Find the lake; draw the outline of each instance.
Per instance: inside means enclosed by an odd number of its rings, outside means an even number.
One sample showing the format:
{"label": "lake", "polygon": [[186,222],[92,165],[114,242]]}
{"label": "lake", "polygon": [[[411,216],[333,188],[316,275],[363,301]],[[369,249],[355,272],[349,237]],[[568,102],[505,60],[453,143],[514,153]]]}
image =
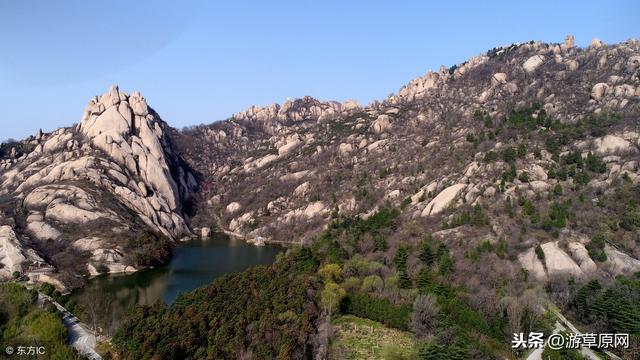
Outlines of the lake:
{"label": "lake", "polygon": [[237,239],[231,239],[225,236],[215,235],[208,240],[192,240],[181,244],[176,248],[172,260],[166,265],[129,274],[100,276],[90,280],[86,286],[73,293],[72,297],[79,306],[78,316],[91,327],[94,323],[102,328],[105,335],[112,335],[120,320],[127,310],[136,305],[150,305],[160,300],[169,305],[174,301],[180,292],[185,292],[210,283],[216,278],[226,274],[245,270],[253,265],[274,263],[277,254],[284,248],[276,246],[268,246],[258,247]]}

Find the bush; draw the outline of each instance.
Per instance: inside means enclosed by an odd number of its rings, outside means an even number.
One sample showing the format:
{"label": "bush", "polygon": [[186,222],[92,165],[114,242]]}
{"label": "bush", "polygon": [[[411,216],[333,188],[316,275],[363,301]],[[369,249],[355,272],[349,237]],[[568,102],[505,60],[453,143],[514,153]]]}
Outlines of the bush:
{"label": "bush", "polygon": [[545,255],[543,250],[540,245],[539,243],[535,248],[535,252],[538,259],[544,263],[545,259]]}
{"label": "bush", "polygon": [[527,152],[527,148],[525,144],[523,143],[522,143],[518,145],[517,151],[517,155],[519,158],[523,158],[526,156]]}
{"label": "bush", "polygon": [[590,257],[596,261],[603,262],[607,260],[607,256],[604,250],[605,246],[605,237],[601,234],[596,234],[589,243],[586,247],[588,251]]}
{"label": "bush", "polygon": [[326,264],[319,268],[318,273],[324,280],[326,282],[331,282],[340,281],[342,276],[342,269],[339,264],[332,263],[328,263],[330,264]]}
{"label": "bush", "polygon": [[513,164],[516,160],[517,154],[515,149],[511,147],[509,147],[503,151],[502,156],[504,161],[511,164],[512,162]]}
{"label": "bush", "polygon": [[485,153],[484,160],[485,163],[490,163],[496,160],[497,158],[497,153],[494,151],[487,151],[489,152]]}
{"label": "bush", "polygon": [[420,243],[419,252],[419,258],[423,263],[424,265],[428,267],[432,265],[434,263],[435,259],[435,255],[431,247],[431,240],[430,236],[429,236]]}
{"label": "bush", "polygon": [[598,173],[602,173],[606,172],[606,164],[598,157],[593,154],[594,153],[589,152],[586,159],[586,169],[590,171]]}
{"label": "bush", "polygon": [[529,182],[529,175],[526,171],[522,171],[518,178],[521,182],[527,183],[525,182]]}
{"label": "bush", "polygon": [[563,194],[563,191],[562,186],[558,183],[554,186],[553,191],[554,194],[559,196]]}
{"label": "bush", "polygon": [[377,292],[381,291],[384,287],[384,283],[382,279],[378,276],[374,275],[369,275],[363,279],[362,284],[360,290],[364,292]]}
{"label": "bush", "polygon": [[40,286],[40,291],[44,294],[50,296],[52,296],[55,290],[54,286],[48,283],[45,283]]}
{"label": "bush", "polygon": [[388,249],[388,245],[386,240],[384,236],[381,234],[376,234],[374,238],[374,251],[385,251]]}

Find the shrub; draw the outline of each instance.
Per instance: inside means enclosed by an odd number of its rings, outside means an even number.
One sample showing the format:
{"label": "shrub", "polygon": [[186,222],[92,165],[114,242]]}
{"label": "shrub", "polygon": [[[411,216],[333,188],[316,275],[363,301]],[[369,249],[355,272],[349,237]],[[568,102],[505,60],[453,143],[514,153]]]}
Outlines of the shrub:
{"label": "shrub", "polygon": [[520,158],[522,158],[526,156],[527,152],[527,148],[525,144],[523,143],[522,143],[518,145],[517,152],[517,156]]}
{"label": "shrub", "polygon": [[352,292],[360,289],[361,285],[361,280],[357,277],[355,277],[351,276],[353,277],[349,277],[342,283],[342,287],[346,290]]}
{"label": "shrub", "polygon": [[363,281],[360,289],[364,292],[377,292],[382,291],[384,287],[384,283],[382,279],[378,276],[374,275],[370,275],[366,277],[365,277]]}
{"label": "shrub", "polygon": [[607,260],[607,256],[604,251],[605,245],[605,237],[601,234],[596,234],[589,243],[586,247],[588,251],[590,257],[596,261],[603,262]]}
{"label": "shrub", "polygon": [[429,236],[420,243],[419,254],[419,258],[423,263],[426,267],[430,266],[434,263],[435,259],[435,255],[432,250],[431,245],[430,236]]}
{"label": "shrub", "polygon": [[602,173],[606,172],[606,164],[598,157],[593,154],[594,153],[589,152],[586,159],[586,169],[590,171],[598,173]]}
{"label": "shrub", "polygon": [[397,251],[395,255],[393,261],[399,271],[406,270],[406,262],[409,255],[409,250],[407,246],[400,246]]}
{"label": "shrub", "polygon": [[508,170],[504,171],[502,175],[502,180],[505,182],[513,182],[516,176],[516,169],[515,164],[511,164]]}
{"label": "shrub", "polygon": [[385,251],[388,249],[388,245],[386,240],[384,236],[381,234],[376,234],[374,238],[374,251]]}
{"label": "shrub", "polygon": [[497,153],[494,151],[487,151],[489,152],[485,153],[484,160],[485,163],[490,163],[496,160],[497,158]]}
{"label": "shrub", "polygon": [[563,191],[562,186],[558,183],[554,186],[553,191],[554,194],[559,196],[563,194]]}
{"label": "shrub", "polygon": [[333,263],[329,263],[324,265],[318,269],[318,274],[323,278],[325,282],[333,282],[340,281],[342,276],[342,268],[337,264]]}
{"label": "shrub", "polygon": [[544,263],[545,259],[545,255],[543,250],[539,243],[535,248],[535,252],[538,259]]}
{"label": "shrub", "polygon": [[503,151],[502,156],[504,161],[511,164],[511,163],[515,163],[517,154],[515,149],[511,147],[509,147]]}
{"label": "shrub", "polygon": [[412,288],[413,284],[411,279],[406,271],[407,270],[402,270],[399,272],[398,283],[398,287],[401,289],[408,289]]}

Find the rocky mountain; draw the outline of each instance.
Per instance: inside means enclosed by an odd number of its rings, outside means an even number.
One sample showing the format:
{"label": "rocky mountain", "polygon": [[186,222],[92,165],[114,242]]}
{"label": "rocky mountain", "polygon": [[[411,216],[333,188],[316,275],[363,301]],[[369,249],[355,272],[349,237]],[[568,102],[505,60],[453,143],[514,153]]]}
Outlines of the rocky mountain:
{"label": "rocky mountain", "polygon": [[[526,43],[496,48],[465,62],[417,78],[386,99],[363,107],[353,102],[324,102],[308,97],[260,108],[255,106],[225,121],[170,134],[182,155],[203,178],[199,213],[194,219],[195,226],[215,226],[252,241],[308,243],[336,217],[367,217],[384,206],[401,208],[404,228],[393,235],[393,245],[415,244],[428,232],[454,246],[460,259],[482,241],[505,247],[511,262],[541,280],[565,275],[583,278],[640,271],[638,192],[638,166],[640,143],[640,43],[636,40],[609,46],[596,39],[586,48],[575,47],[572,36],[560,44]],[[472,225],[474,214],[482,217],[481,224]],[[373,247],[372,242],[356,246]]]}
{"label": "rocky mountain", "polygon": [[[575,47],[572,36],[559,45],[535,42],[499,47],[461,63],[415,79],[384,100],[363,106],[353,102],[325,102],[309,97],[263,107],[252,107],[223,121],[179,131],[168,127],[138,93],[124,94],[116,87],[90,101],[78,126],[38,135],[22,142],[3,146],[0,170],[1,273],[5,276],[51,265],[57,272],[37,275],[41,280],[73,285],[79,282],[74,275],[133,270],[165,259],[169,243],[202,229],[205,235],[213,227],[255,243],[274,242],[309,244],[335,219],[366,218],[381,209],[400,208],[401,226],[386,239],[390,246],[381,259],[387,265],[400,245],[417,245],[426,233],[445,242],[460,263],[470,263],[475,250],[485,242],[503,250],[496,263],[472,266],[501,266],[505,269],[523,269],[538,280],[550,280],[558,276],[591,277],[640,272],[639,148],[640,144],[640,42],[633,40],[609,46],[596,39],[586,48]],[[364,252],[374,247],[374,238],[362,242],[342,244],[349,252]],[[473,270],[467,276],[477,279],[483,271]]]}
{"label": "rocky mountain", "polygon": [[0,208],[0,221],[3,225],[0,240],[2,252],[0,274],[6,277],[16,272],[25,273],[42,281],[52,282],[61,288],[81,284],[76,275],[131,271],[166,260],[170,252],[170,242],[191,235],[186,217],[197,182],[189,167],[175,152],[166,134],[167,126],[139,93],[125,94],[113,85],[108,93],[90,100],[78,125],[71,128],[63,128],[48,134],[42,132],[18,144],[19,152],[14,148],[0,161]]}

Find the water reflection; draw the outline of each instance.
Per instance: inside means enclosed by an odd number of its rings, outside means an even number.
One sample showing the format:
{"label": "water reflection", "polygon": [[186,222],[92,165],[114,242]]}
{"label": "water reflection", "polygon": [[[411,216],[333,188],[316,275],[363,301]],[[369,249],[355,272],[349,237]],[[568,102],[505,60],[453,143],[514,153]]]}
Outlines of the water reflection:
{"label": "water reflection", "polygon": [[170,263],[164,266],[126,275],[101,276],[91,280],[85,287],[72,295],[81,310],[79,315],[91,326],[94,321],[96,325],[101,327],[106,335],[111,335],[118,322],[127,311],[137,304],[150,305],[160,300],[170,305],[180,292],[189,291],[209,283],[214,279],[225,274],[244,270],[254,265],[272,263],[281,248],[272,246],[256,247],[241,240],[215,236],[206,240],[194,240],[183,244],[179,247]]}

